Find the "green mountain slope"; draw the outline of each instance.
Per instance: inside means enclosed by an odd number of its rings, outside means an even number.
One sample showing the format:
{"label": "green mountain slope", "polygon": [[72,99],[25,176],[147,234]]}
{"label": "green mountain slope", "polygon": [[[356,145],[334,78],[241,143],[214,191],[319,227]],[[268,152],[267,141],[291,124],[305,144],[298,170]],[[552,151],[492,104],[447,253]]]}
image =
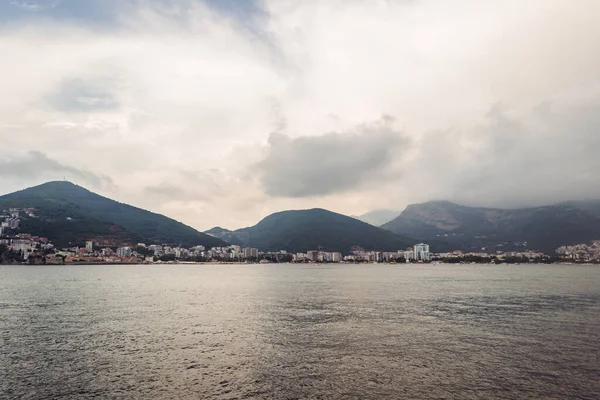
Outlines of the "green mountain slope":
{"label": "green mountain slope", "polygon": [[243,245],[254,247],[264,251],[273,251],[286,250],[292,252],[304,252],[321,248],[325,251],[336,251],[348,254],[355,245],[368,250],[397,251],[413,244],[413,240],[394,234],[347,216],[322,209],[312,209],[308,210],[292,210],[275,213],[266,217],[255,226],[225,233],[237,237]]}
{"label": "green mountain slope", "polygon": [[86,240],[97,240],[102,242],[118,244],[124,242],[138,243],[137,242],[180,245],[187,247],[200,244],[206,246],[220,246],[226,244],[221,240],[205,234],[170,218],[106,198],[68,182],[50,182],[44,184],[0,197],[0,210],[10,208],[36,208],[36,217],[22,216],[21,231],[48,237],[59,247],[81,244]]}
{"label": "green mountain slope", "polygon": [[519,209],[502,209],[471,207],[464,206],[445,201],[437,201],[408,206],[397,218],[381,226],[382,228],[398,234],[408,234],[421,240],[428,241],[440,239],[450,243],[454,248],[466,251],[478,251],[484,248],[489,251],[536,249],[548,253],[553,253],[556,248],[562,245],[584,243],[600,238],[600,214],[593,212],[598,203],[587,202],[580,206],[575,202],[540,207]]}

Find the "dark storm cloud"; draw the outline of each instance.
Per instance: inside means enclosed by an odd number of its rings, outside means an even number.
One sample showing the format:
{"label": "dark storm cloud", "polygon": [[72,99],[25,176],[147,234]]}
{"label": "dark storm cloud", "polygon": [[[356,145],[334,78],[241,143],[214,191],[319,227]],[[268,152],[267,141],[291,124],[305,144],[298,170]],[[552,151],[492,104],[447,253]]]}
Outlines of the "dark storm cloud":
{"label": "dark storm cloud", "polygon": [[266,192],[270,195],[285,197],[304,197],[318,195],[324,195],[352,190],[361,186],[367,182],[379,182],[384,175],[388,174],[388,169],[394,158],[398,156],[401,144],[406,143],[401,133],[392,128],[390,118],[386,117],[376,124],[364,125],[351,132],[345,133],[330,133],[320,136],[292,138],[280,133],[271,133],[267,157],[257,165]]}
{"label": "dark storm cloud", "polygon": [[0,158],[0,178],[15,179],[26,181],[31,181],[43,179],[54,180],[59,180],[65,178],[81,181],[95,187],[111,186],[114,183],[110,177],[103,175],[99,175],[87,170],[80,169],[67,165],[63,164],[56,160],[50,158],[44,153],[37,151],[30,151],[25,155],[20,157],[6,158]]}

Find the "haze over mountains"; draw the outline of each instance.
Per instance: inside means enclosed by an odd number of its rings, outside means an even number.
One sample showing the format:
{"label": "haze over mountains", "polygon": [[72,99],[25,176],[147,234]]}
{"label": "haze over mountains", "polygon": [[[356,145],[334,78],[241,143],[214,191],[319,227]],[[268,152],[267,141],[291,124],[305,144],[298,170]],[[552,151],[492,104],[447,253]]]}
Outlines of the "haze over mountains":
{"label": "haze over mountains", "polygon": [[374,226],[380,226],[392,220],[398,216],[402,212],[391,210],[387,210],[374,210],[366,213],[359,216],[352,216],[355,218],[366,223],[370,224]]}
{"label": "haze over mountains", "polygon": [[454,247],[466,251],[479,251],[484,249],[488,252],[514,250],[534,249],[552,254],[556,248],[562,245],[582,243],[600,239],[600,201],[570,202],[541,207],[514,209],[500,209],[462,206],[448,201],[433,201],[420,204],[410,205],[395,219],[381,226],[382,228],[398,234],[406,234],[410,232],[411,236],[423,241],[442,240]]}

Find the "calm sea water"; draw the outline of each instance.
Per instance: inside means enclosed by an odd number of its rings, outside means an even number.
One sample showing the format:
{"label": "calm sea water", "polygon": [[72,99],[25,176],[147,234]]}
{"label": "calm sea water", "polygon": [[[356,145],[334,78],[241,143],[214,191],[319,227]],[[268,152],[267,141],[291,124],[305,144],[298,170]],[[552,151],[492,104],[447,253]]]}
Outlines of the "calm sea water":
{"label": "calm sea water", "polygon": [[172,265],[162,266],[0,266],[0,397],[10,399],[82,398],[331,399],[535,399],[600,399],[600,267],[587,266],[365,265],[308,266],[298,265]]}

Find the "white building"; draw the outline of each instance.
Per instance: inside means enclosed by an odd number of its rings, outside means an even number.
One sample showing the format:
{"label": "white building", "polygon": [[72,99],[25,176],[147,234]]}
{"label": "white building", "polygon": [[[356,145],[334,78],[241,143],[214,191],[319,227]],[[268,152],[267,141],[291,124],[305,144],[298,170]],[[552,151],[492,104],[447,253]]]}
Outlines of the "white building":
{"label": "white building", "polygon": [[307,255],[304,253],[296,253],[294,256],[294,261],[299,262],[303,262],[307,259]]}
{"label": "white building", "polygon": [[414,258],[418,261],[429,261],[430,257],[429,244],[419,243],[414,246]]}
{"label": "white building", "polygon": [[184,258],[189,254],[188,250],[183,248],[178,247],[174,249],[175,256],[177,259]]}
{"label": "white building", "polygon": [[93,241],[86,241],[86,249],[87,253],[92,253],[93,251]]}
{"label": "white building", "polygon": [[342,261],[342,254],[338,252],[333,252],[332,254],[331,261],[335,263],[338,263]]}
{"label": "white building", "polygon": [[22,251],[25,253],[32,251],[35,249],[35,245],[32,241],[25,239],[15,239],[11,241],[11,245],[8,247],[14,251]]}
{"label": "white building", "polygon": [[259,253],[258,249],[254,248],[244,248],[243,250],[243,254],[245,258],[258,258],[258,253]]}
{"label": "white building", "polygon": [[131,257],[132,255],[132,249],[129,247],[121,247],[117,249],[117,253],[116,251],[118,257]]}
{"label": "white building", "polygon": [[163,247],[159,245],[152,245],[148,246],[148,248],[149,250],[154,252],[154,255],[158,256],[163,254]]}

